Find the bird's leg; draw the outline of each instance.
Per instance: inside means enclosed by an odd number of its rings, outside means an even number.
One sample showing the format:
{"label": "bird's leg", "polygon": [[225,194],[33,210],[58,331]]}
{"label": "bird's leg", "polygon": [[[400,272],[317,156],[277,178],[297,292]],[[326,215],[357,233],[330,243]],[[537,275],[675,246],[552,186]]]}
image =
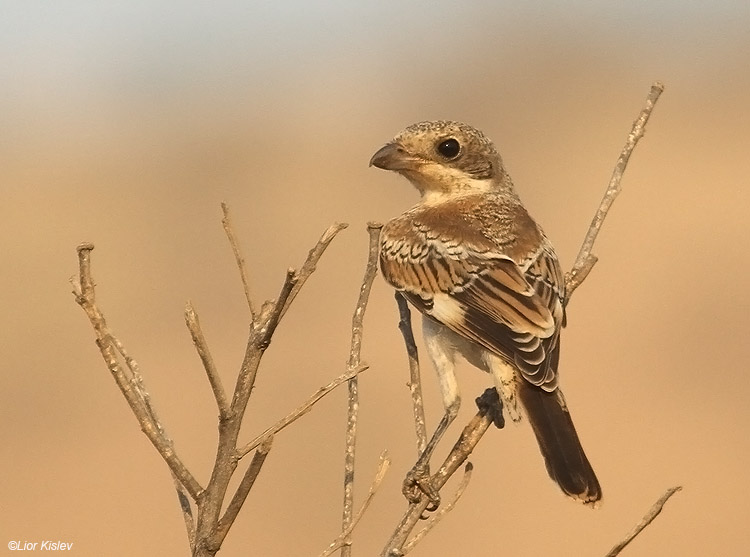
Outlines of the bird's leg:
{"label": "bird's leg", "polygon": [[431,457],[438,443],[444,434],[448,427],[456,417],[458,410],[458,406],[453,410],[447,409],[431,438],[425,447],[414,466],[407,474],[404,480],[402,491],[405,497],[412,503],[418,502],[422,493],[430,500],[430,504],[426,510],[431,512],[437,509],[440,503],[440,495],[432,486],[430,474],[429,463]]}
{"label": "bird's leg", "polygon": [[460,396],[454,368],[455,344],[451,338],[456,335],[444,326],[425,316],[423,320],[423,331],[426,347],[438,375],[445,413],[428,443],[420,455],[415,465],[407,474],[404,482],[402,491],[407,499],[413,503],[419,500],[422,493],[430,499],[430,505],[427,510],[431,511],[437,509],[440,499],[438,492],[433,488],[430,480],[429,461],[438,443],[449,426],[457,416],[460,405]]}

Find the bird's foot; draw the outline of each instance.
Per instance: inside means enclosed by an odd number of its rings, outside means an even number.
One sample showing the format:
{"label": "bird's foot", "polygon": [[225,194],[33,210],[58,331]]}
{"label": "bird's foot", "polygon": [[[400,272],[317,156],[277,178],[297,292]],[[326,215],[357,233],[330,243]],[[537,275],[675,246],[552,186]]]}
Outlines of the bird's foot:
{"label": "bird's foot", "polygon": [[422,465],[416,464],[407,474],[403,483],[402,492],[408,501],[413,504],[417,503],[424,497],[428,498],[429,504],[425,510],[431,512],[436,511],[440,504],[440,496],[438,492],[432,485],[429,468],[429,465]]}
{"label": "bird's foot", "polygon": [[497,391],[494,387],[486,389],[482,395],[474,400],[475,401],[480,412],[484,415],[489,415],[497,429],[502,429],[505,424],[503,413],[503,404],[502,400],[499,396]]}

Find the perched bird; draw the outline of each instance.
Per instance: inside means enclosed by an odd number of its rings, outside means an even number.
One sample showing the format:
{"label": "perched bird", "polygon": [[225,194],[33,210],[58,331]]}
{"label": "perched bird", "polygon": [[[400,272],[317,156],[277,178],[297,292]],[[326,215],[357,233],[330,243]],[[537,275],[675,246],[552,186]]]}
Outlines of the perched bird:
{"label": "perched bird", "polygon": [[379,262],[385,279],[422,313],[425,345],[438,374],[445,414],[410,477],[431,498],[439,500],[415,477],[426,472],[431,452],[460,409],[460,396],[454,368],[456,354],[491,375],[511,419],[519,421],[522,407],[536,436],[549,475],[569,497],[592,506],[602,497],[599,483],[582,447],[557,380],[561,329],[565,324],[565,279],[554,250],[544,233],[524,208],[492,142],[479,131],[466,124],[449,121],[429,121],[411,125],[374,154],[369,164],[404,175],[421,193],[421,202],[384,225]]}

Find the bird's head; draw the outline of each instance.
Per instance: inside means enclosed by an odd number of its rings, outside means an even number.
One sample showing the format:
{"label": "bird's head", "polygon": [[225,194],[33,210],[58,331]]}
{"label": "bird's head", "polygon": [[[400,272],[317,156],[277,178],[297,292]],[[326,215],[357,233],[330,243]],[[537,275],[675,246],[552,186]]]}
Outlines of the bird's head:
{"label": "bird's head", "polygon": [[412,125],[401,132],[390,142],[375,153],[370,161],[370,165],[397,172],[409,179],[425,198],[441,198],[446,195],[490,191],[503,182],[505,175],[501,159],[490,140],[481,132],[466,124],[450,121],[427,121]]}

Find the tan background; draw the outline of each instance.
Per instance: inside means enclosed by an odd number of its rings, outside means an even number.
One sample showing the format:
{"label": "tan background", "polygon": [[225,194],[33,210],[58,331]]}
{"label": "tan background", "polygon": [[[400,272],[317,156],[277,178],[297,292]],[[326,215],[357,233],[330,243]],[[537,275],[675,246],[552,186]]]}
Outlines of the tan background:
{"label": "tan background", "polygon": [[[462,2],[352,6],[343,3],[215,4],[189,9],[133,3],[5,5],[0,23],[0,308],[0,466],[0,554],[10,540],[73,542],[76,556],[187,555],[184,529],[166,468],[144,438],[98,355],[88,323],[71,296],[68,278],[76,272],[75,245],[91,240],[100,302],[113,328],[140,363],[157,407],[182,456],[205,483],[213,459],[216,410],[181,318],[185,300],[193,300],[228,388],[243,353],[247,318],[238,277],[220,225],[219,201],[230,203],[251,269],[253,291],[259,300],[275,296],[288,265],[299,265],[321,232],[333,221],[349,221],[280,327],[264,361],[243,434],[248,440],[345,368],[350,321],[366,254],[365,221],[389,219],[415,202],[416,194],[403,179],[366,167],[370,155],[401,128],[420,119],[451,118],[474,123],[495,140],[526,204],[556,244],[564,267],[570,266],[628,131],[654,79],[667,85],[595,251],[602,259],[569,308],[561,371],[568,402],[605,492],[604,506],[595,512],[567,501],[547,478],[528,425],[490,432],[474,455],[475,477],[459,506],[423,543],[413,555],[604,555],[666,488],[679,483],[686,487],[626,554],[631,555],[740,555],[750,545],[748,459],[748,241],[750,105],[750,7],[722,1],[703,8],[676,2],[586,3],[467,6]],[[220,555],[315,556],[335,537],[340,520],[345,395],[341,389],[276,439],[273,452]],[[357,496],[361,502],[383,448],[392,455],[393,468],[357,533],[355,555],[376,555],[404,508],[399,483],[415,457],[405,365],[391,292],[378,278],[367,317],[363,357],[373,367],[362,376]],[[469,368],[462,371],[464,422],[474,411],[471,401],[489,381]],[[425,369],[430,425],[439,418],[440,403],[431,369]]]}

